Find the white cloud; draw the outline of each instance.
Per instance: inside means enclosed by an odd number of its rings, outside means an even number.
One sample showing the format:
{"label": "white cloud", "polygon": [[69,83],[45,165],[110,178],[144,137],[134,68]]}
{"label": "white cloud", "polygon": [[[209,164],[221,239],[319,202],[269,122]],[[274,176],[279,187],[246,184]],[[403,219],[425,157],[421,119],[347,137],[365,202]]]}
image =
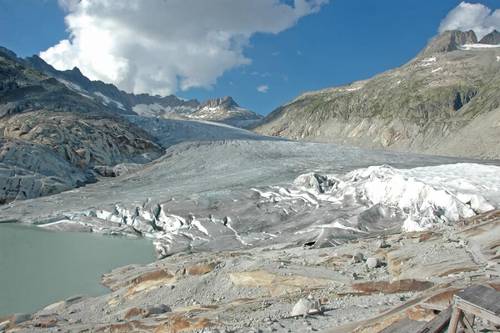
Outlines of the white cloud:
{"label": "white cloud", "polygon": [[295,25],[301,17],[317,12],[329,0],[294,0],[292,4],[279,0],[196,0],[58,0],[67,13],[65,20],[70,34],[69,38],[41,53],[43,59],[58,69],[68,69],[78,66],[83,73],[91,78],[113,83],[122,89],[138,93],[145,92],[164,95],[195,87],[210,87],[226,70],[252,62],[244,54],[244,49],[249,43],[250,37],[256,33],[277,34]]}
{"label": "white cloud", "polygon": [[474,4],[465,2],[461,2],[458,6],[451,11],[441,23],[439,30],[441,32],[449,30],[459,30],[464,31],[473,30],[479,39],[480,39],[495,29],[500,31],[500,9],[493,10],[479,3]]}
{"label": "white cloud", "polygon": [[267,85],[261,85],[256,88],[258,92],[263,93],[267,93],[269,89],[269,86]]}
{"label": "white cloud", "polygon": [[270,75],[272,74],[268,72],[264,72],[252,71],[250,74],[250,75],[255,76],[259,76],[263,78],[268,77],[272,76]]}

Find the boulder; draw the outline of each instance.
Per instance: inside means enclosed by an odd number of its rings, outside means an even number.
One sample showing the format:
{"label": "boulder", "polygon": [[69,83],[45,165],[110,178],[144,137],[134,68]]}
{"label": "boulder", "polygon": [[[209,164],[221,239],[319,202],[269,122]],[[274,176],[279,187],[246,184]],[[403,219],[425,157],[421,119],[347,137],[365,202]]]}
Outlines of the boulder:
{"label": "boulder", "polygon": [[370,257],[371,258],[367,258],[366,263],[367,268],[370,269],[374,269],[380,266],[380,262],[378,258]]}
{"label": "boulder", "polygon": [[30,320],[32,319],[32,315],[31,314],[21,313],[15,313],[11,318],[11,323],[16,325]]}
{"label": "boulder", "polygon": [[354,254],[352,258],[352,262],[355,263],[360,263],[364,261],[364,255],[362,253],[358,252]]}
{"label": "boulder", "polygon": [[306,316],[310,314],[315,314],[321,312],[320,306],[318,301],[314,301],[313,299],[309,298],[301,298],[294,306],[290,314],[290,316],[294,317],[301,316]]}

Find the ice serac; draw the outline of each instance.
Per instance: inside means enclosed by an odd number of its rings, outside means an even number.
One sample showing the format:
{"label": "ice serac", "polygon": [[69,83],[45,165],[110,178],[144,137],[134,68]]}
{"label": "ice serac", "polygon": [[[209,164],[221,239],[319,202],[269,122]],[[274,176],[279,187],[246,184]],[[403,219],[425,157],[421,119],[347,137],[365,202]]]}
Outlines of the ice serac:
{"label": "ice serac", "polygon": [[[314,196],[314,202],[319,205],[323,202],[330,202],[339,203],[343,206],[350,206],[354,209],[365,207],[365,211],[360,213],[356,222],[345,226],[362,230],[370,230],[370,223],[376,222],[373,218],[385,219],[389,216],[398,216],[402,222],[402,230],[407,231],[420,231],[433,226],[437,223],[444,223],[455,222],[496,208],[489,201],[495,202],[499,200],[498,193],[500,183],[493,184],[488,191],[484,183],[476,178],[466,181],[461,177],[467,168],[476,167],[486,174],[499,171],[498,167],[473,166],[465,164],[461,165],[400,170],[385,166],[375,166],[364,169],[356,170],[340,177],[312,174],[301,175],[295,180],[295,184]],[[438,182],[431,180],[436,172],[442,177]],[[366,221],[358,218],[363,216],[370,216]],[[300,197],[297,192],[291,197]]]}
{"label": "ice serac", "polygon": [[253,130],[261,134],[304,140],[327,142],[365,147],[453,156],[496,159],[500,157],[500,132],[497,127],[500,119],[500,46],[478,43],[474,32],[446,31],[429,42],[428,46],[407,64],[380,74],[372,78],[343,86],[305,93],[275,110],[262,120]]}

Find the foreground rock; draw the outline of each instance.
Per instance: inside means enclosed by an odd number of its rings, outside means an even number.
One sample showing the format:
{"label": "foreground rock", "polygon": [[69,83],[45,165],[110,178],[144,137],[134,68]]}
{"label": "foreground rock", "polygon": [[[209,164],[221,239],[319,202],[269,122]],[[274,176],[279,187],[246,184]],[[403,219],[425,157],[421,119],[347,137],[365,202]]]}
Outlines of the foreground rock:
{"label": "foreground rock", "polygon": [[[308,249],[284,243],[246,251],[223,251],[216,253],[180,254],[143,266],[129,266],[117,269],[104,276],[103,280],[113,291],[106,295],[93,298],[80,298],[50,306],[20,320],[10,317],[0,319],[6,332],[48,332],[50,328],[64,331],[161,332],[245,332],[303,332],[323,330],[327,332],[379,332],[390,326],[420,327],[449,305],[454,294],[471,284],[484,284],[498,288],[500,281],[498,246],[500,231],[500,213],[496,211],[465,220],[452,227],[439,227],[430,231],[387,235],[386,241],[392,247],[380,249],[377,237],[361,238],[336,247],[317,249]],[[362,250],[366,257],[384,257],[389,265],[367,272],[364,262],[352,263],[352,255]],[[449,239],[463,240],[463,247],[450,243]],[[429,267],[444,266],[429,274]],[[360,278],[355,281],[351,278],[354,273]],[[399,253],[399,260],[395,260],[394,253]],[[412,274],[412,279],[404,278]]]}

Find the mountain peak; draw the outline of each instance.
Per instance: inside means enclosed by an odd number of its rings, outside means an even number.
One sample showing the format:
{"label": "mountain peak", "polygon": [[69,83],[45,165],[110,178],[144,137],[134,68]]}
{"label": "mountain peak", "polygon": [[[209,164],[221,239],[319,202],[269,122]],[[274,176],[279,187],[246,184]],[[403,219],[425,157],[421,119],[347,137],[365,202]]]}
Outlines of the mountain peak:
{"label": "mountain peak", "polygon": [[424,50],[421,54],[426,55],[449,52],[453,51],[458,50],[460,46],[467,44],[474,44],[478,42],[477,37],[474,31],[471,30],[467,31],[452,30],[444,32],[432,39]]}
{"label": "mountain peak", "polygon": [[227,96],[219,98],[211,99],[210,99],[204,102],[201,107],[219,107],[227,109],[234,108],[239,106],[234,100],[231,96]]}
{"label": "mountain peak", "polygon": [[0,55],[1,55],[5,57],[13,60],[17,60],[17,54],[12,51],[4,47],[0,46]]}
{"label": "mountain peak", "polygon": [[500,44],[500,32],[496,30],[494,30],[491,32],[483,37],[479,43],[484,44],[491,44],[493,45]]}
{"label": "mountain peak", "polygon": [[73,67],[71,71],[77,74],[83,75],[79,68],[76,66],[74,67]]}

